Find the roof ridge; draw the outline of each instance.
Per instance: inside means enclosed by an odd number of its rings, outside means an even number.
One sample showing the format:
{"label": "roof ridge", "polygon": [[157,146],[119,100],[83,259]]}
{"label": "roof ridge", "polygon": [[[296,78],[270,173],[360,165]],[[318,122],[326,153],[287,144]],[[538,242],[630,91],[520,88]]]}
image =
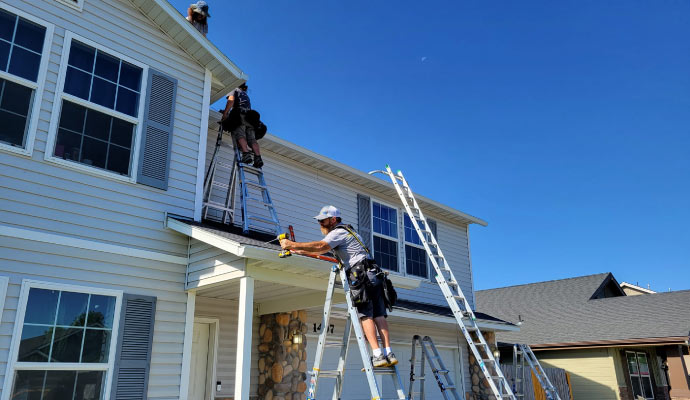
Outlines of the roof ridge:
{"label": "roof ridge", "polygon": [[600,275],[606,276],[613,273],[609,272],[605,272],[603,273],[599,273],[587,275],[558,279],[549,280],[537,282],[528,283],[524,284],[513,285],[481,290],[476,290],[476,293],[511,288],[523,286],[528,286],[535,285],[552,282],[557,282],[570,280],[581,279],[595,276]]}

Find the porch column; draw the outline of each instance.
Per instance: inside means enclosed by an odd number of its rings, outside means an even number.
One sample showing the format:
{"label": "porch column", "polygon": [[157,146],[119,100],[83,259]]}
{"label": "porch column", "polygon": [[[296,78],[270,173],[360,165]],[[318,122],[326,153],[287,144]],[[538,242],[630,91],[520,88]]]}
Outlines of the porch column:
{"label": "porch column", "polygon": [[249,400],[252,339],[253,306],[254,288],[254,279],[251,277],[241,277],[240,282],[239,309],[238,316],[237,346],[236,353],[235,381],[234,400]]}
{"label": "porch column", "polygon": [[684,360],[683,353],[683,349],[681,345],[674,346],[670,346],[666,348],[670,391],[671,398],[690,398],[690,384],[688,376],[688,368]]}
{"label": "porch column", "polygon": [[196,293],[192,291],[187,293],[187,302],[185,322],[185,327],[183,343],[183,352],[181,376],[180,387],[180,398],[184,400],[188,396],[191,362],[191,355],[193,339],[193,329],[195,309],[195,305]]}

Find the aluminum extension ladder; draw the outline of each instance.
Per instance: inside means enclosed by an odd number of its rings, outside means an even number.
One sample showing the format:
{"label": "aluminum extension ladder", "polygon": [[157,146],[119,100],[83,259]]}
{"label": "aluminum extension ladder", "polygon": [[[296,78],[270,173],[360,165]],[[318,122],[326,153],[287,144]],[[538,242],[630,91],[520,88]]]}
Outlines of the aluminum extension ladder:
{"label": "aluminum extension ladder", "polygon": [[546,395],[547,400],[561,400],[557,391],[550,381],[543,368],[529,346],[525,344],[514,344],[513,349],[513,363],[515,368],[514,389],[517,397],[524,397],[524,388],[526,383],[525,379],[525,360],[534,373],[538,380]]}
{"label": "aluminum extension ladder", "polygon": [[[266,226],[271,227],[270,232],[278,235],[281,231],[277,213],[271,199],[262,170],[241,162],[241,153],[238,145],[233,138],[234,156],[232,164],[219,160],[219,149],[223,146],[222,138],[223,132],[222,125],[219,124],[219,131],[215,149],[204,181],[204,196],[202,214],[203,219],[213,218],[218,219],[214,216],[209,217],[209,210],[215,210],[220,212],[220,222],[224,224],[231,224],[235,222],[235,194],[237,190],[237,182],[239,182],[242,218],[242,231],[247,234],[251,227],[261,231],[267,230]],[[248,206],[250,203],[267,211],[268,217],[250,213]],[[259,191],[261,198],[255,196],[250,191],[251,187],[255,193]],[[218,197],[222,198],[223,202],[214,201]],[[248,180],[248,177],[254,177],[254,180]],[[225,177],[230,177],[226,184]]]}
{"label": "aluminum extension ladder", "polygon": [[476,317],[467,299],[462,291],[427,222],[410,188],[401,171],[395,174],[387,164],[385,170],[370,171],[370,174],[383,173],[390,178],[411,221],[430,259],[436,274],[435,279],[452,311],[457,323],[465,338],[494,396],[498,399],[506,398],[516,400],[509,383],[502,371],[489,345],[484,338],[476,322]]}
{"label": "aluminum extension ladder", "polygon": [[[408,400],[413,400],[415,394],[420,394],[419,400],[425,400],[424,386],[426,377],[425,374],[425,361],[427,361],[442,394],[445,400],[461,400],[464,396],[460,396],[454,383],[451,378],[450,374],[432,340],[429,336],[422,337],[418,335],[414,335],[412,342],[410,375],[410,381],[408,393]],[[421,348],[421,354],[420,373],[418,377],[415,377],[415,368],[416,354],[417,343]],[[415,380],[419,380],[419,392],[414,392],[413,388]]]}
{"label": "aluminum extension ladder", "polygon": [[[307,400],[316,400],[318,379],[331,378],[336,380],[331,400],[339,400],[342,394],[349,343],[352,327],[354,329],[366,376],[372,400],[381,400],[381,389],[375,375],[387,375],[391,377],[397,395],[396,399],[405,400],[405,395],[402,388],[402,383],[396,366],[381,368],[373,368],[362,327],[359,321],[357,310],[352,302],[345,271],[334,264],[330,274],[323,315],[313,368],[309,373],[310,377],[307,393]],[[337,275],[339,275],[341,284],[345,293],[348,315],[343,334],[342,341],[327,341],[329,322]],[[336,370],[320,370],[325,347],[340,347],[340,353]]]}

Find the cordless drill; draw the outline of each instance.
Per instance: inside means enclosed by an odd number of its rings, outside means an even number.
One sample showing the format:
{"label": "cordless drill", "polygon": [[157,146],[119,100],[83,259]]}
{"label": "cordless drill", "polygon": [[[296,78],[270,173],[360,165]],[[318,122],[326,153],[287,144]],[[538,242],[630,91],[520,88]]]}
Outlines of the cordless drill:
{"label": "cordless drill", "polygon": [[[291,256],[292,254],[290,250],[283,250],[277,255],[281,258],[285,258]],[[282,234],[278,235],[277,240],[289,239],[291,238],[290,233],[280,233]]]}

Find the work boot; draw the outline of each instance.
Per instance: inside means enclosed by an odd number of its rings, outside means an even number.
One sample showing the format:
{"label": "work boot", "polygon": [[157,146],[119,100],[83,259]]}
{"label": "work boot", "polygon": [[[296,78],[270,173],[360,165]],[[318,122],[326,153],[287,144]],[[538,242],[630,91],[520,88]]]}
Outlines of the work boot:
{"label": "work boot", "polygon": [[260,155],[255,155],[254,160],[253,167],[257,168],[261,168],[264,164]]}
{"label": "work boot", "polygon": [[242,152],[241,162],[244,164],[248,164],[252,163],[252,153],[250,152]]}
{"label": "work boot", "polygon": [[393,352],[392,352],[385,356],[387,360],[388,364],[388,366],[393,366],[397,364],[398,362],[398,361]]}

